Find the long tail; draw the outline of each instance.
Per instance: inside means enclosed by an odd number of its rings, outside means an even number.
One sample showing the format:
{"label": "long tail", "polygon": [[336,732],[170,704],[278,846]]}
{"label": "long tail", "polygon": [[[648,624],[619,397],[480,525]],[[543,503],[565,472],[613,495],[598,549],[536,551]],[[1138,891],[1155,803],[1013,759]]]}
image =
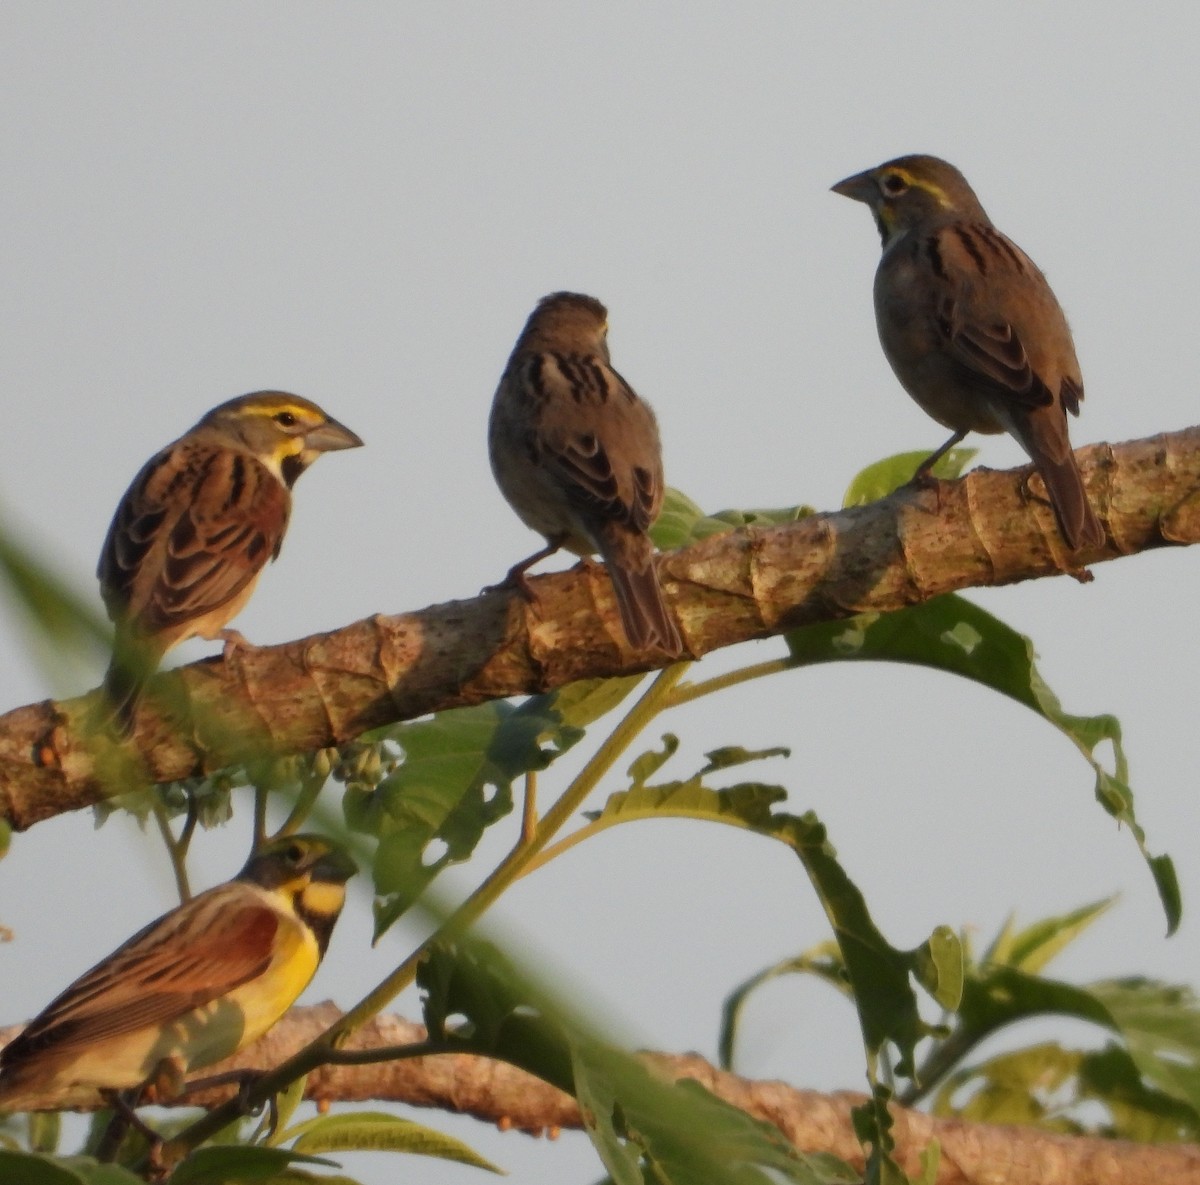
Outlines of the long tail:
{"label": "long tail", "polygon": [[129,737],[134,730],[135,714],[147,681],[154,672],[162,656],[161,651],[132,636],[125,630],[118,626],[113,653],[101,687],[109,709],[104,721],[122,737]]}
{"label": "long tail", "polygon": [[1079,468],[1068,437],[1066,412],[1060,402],[1030,410],[996,409],[1002,420],[1028,453],[1042,476],[1063,538],[1072,550],[1102,546],[1107,538],[1104,529],[1088,500]]}
{"label": "long tail", "polygon": [[1061,460],[1034,452],[1034,460],[1046,486],[1061,534],[1072,550],[1102,546],[1106,537],[1104,529],[1088,500],[1080,471],[1073,453],[1069,449]]}
{"label": "long tail", "polygon": [[143,681],[134,675],[125,665],[114,658],[109,665],[102,686],[103,693],[107,701],[108,715],[107,720],[121,737],[128,737],[133,733],[135,712],[143,690]]}
{"label": "long tail", "polygon": [[666,605],[655,567],[653,546],[647,536],[630,528],[613,524],[603,532],[600,550],[609,570],[623,627],[630,646],[636,650],[657,649],[675,659],[684,655],[685,649],[677,626]]}

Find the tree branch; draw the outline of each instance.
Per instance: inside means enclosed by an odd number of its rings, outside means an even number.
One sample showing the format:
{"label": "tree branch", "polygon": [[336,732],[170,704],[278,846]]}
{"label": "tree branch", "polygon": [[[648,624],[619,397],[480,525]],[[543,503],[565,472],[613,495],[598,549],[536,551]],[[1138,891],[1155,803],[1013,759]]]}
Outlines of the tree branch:
{"label": "tree branch", "polygon": [[[244,647],[157,677],[151,687],[158,704],[139,713],[133,749],[90,736],[86,721],[96,696],[29,705],[0,716],[0,818],[20,830],[65,811],[94,805],[112,788],[198,776],[264,754],[299,753],[345,742],[371,728],[456,706],[550,690],[579,679],[633,674],[652,665],[625,648],[606,572],[595,564],[535,579],[536,601],[528,604],[516,593],[495,593],[396,616],[378,615],[338,630],[270,648]],[[1026,469],[1000,472],[980,469],[934,490],[904,489],[871,505],[807,518],[787,525],[742,528],[667,554],[659,562],[669,598],[693,654],[865,611],[891,611],[952,591],[1061,574],[1071,566],[1036,478]],[[1108,530],[1106,546],[1078,558],[1093,564],[1157,547],[1200,542],[1200,427],[1137,441],[1086,448],[1078,453],[1091,498]]]}
{"label": "tree branch", "polygon": [[[892,1104],[896,1157],[908,1174],[918,1174],[920,1153],[936,1138],[942,1149],[937,1185],[1153,1185],[1200,1185],[1200,1147],[1193,1145],[1148,1145],[1090,1137],[1067,1137],[1029,1128],[940,1119]],[[581,1128],[582,1122],[576,1100],[537,1078],[506,1063],[464,1054],[442,1054],[359,1066],[325,1066],[310,1074],[305,1096],[322,1103],[379,1100],[464,1113],[501,1127],[554,1137],[560,1130]],[[780,1082],[750,1080],[717,1069],[698,1055],[646,1054],[647,1060],[669,1079],[692,1078],[729,1103],[779,1128],[800,1151],[831,1153],[862,1169],[862,1151],[850,1123],[850,1110],[866,1097],[849,1091],[827,1095],[796,1089]],[[294,1009],[259,1042],[203,1074],[276,1066],[297,1052],[340,1018],[338,1007],[328,1003]],[[378,1016],[349,1040],[347,1049],[365,1049],[424,1042],[426,1030],[396,1016]],[[212,1106],[232,1096],[230,1087],[189,1096],[185,1103]],[[13,1038],[19,1028],[0,1030],[0,1044]]]}

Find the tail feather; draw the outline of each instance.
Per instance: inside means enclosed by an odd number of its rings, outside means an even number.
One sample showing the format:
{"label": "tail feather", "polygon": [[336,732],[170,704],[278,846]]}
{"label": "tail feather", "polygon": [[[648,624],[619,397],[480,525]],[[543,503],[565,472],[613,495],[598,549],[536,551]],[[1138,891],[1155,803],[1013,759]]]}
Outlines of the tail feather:
{"label": "tail feather", "polygon": [[1087,497],[1080,471],[1073,452],[1068,450],[1062,460],[1056,460],[1044,454],[1034,456],[1034,460],[1046,486],[1060,531],[1065,541],[1072,550],[1101,547],[1106,539],[1105,531]]}
{"label": "tail feather", "polygon": [[109,710],[103,723],[115,730],[121,738],[128,738],[134,731],[135,715],[147,682],[156,670],[163,656],[162,649],[128,629],[118,625],[114,642],[114,650],[101,688]]}
{"label": "tail feather", "polygon": [[1034,462],[1046,486],[1060,532],[1071,550],[1103,547],[1107,535],[1088,499],[1079,467],[1068,437],[1067,417],[1061,402],[1033,409],[1022,409],[1007,404],[992,407],[997,417],[1015,437]]}
{"label": "tail feather", "polygon": [[133,673],[129,668],[114,657],[109,666],[102,685],[103,694],[107,702],[108,713],[107,720],[121,737],[126,738],[133,734],[136,709],[144,686],[144,680]]}
{"label": "tail feather", "polygon": [[609,571],[626,638],[634,650],[658,649],[673,658],[683,657],[685,649],[679,630],[666,605],[654,563],[653,547],[648,536],[625,528],[619,534],[610,530],[600,549]]}

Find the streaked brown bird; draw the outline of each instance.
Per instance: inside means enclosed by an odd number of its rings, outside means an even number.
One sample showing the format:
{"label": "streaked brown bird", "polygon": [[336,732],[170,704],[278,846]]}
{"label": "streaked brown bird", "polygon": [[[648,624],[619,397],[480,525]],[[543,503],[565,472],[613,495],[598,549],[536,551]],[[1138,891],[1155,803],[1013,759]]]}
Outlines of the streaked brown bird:
{"label": "streaked brown bird", "polygon": [[897,158],[837,183],[832,191],[867,204],[874,214],[884,247],[874,283],[875,312],[882,348],[900,382],[920,407],[955,435],[918,467],[917,477],[925,476],[937,459],[971,432],[1012,434],[1028,454],[1044,480],[1062,537],[1071,549],[1100,547],[1106,533],[1088,500],[1068,436],[1066,413],[1078,415],[1084,384],[1066,318],[1045,277],[1024,252],[996,229],[961,172],[947,162],[925,154]]}
{"label": "streaked brown bird", "polygon": [[345,882],[356,873],[355,864],[345,853],[320,836],[293,835],[272,840],[251,857],[237,878],[205,892],[155,920],[68,987],[0,1052],[0,1111],[49,1110],[94,1106],[108,1094],[132,1091],[131,1104],[149,1083],[163,1077],[180,1082],[189,1072],[218,1062],[254,1041],[275,1024],[313,978],[345,900]]}
{"label": "streaked brown bird", "polygon": [[263,391],[236,398],[213,409],[188,432],[157,454],[139,472],[118,506],[102,550],[97,572],[107,612],[116,625],[116,643],[103,687],[121,732],[129,733],[143,684],[170,648],[193,636],[216,640],[230,620],[245,606],[266,563],[279,554],[291,511],[291,488],[300,474],[324,452],[362,446],[360,438],[307,399],[283,392]]}
{"label": "streaked brown bird", "polygon": [[511,569],[506,580],[528,592],[524,574],[530,566],[563,547],[583,557],[598,553],[608,566],[626,639],[634,650],[657,649],[675,658],[685,652],[679,631],[666,606],[654,564],[654,549],[647,532],[661,509],[664,488],[660,438],[654,413],[611,365],[607,339],[607,310],[596,298],[561,291],[543,298],[530,316],[509,359],[494,398],[489,423],[489,456],[498,487],[524,523],[547,538],[547,546]]}

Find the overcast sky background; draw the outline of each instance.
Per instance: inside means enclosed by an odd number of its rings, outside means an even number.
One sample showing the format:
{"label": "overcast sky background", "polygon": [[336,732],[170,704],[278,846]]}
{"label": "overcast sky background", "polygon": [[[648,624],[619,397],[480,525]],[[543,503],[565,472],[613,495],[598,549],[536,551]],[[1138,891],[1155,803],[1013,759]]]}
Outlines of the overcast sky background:
{"label": "overcast sky background", "polygon": [[[0,509],[100,607],[92,571],[113,508],[138,466],[218,401],[271,386],[307,394],[362,435],[368,447],[324,459],[300,483],[285,549],[236,625],[260,645],[476,593],[537,544],[493,487],[484,433],[493,387],[524,319],[540,295],[563,287],[592,293],[609,305],[613,362],[659,413],[668,481],[710,510],[808,503],[831,510],[859,468],[892,452],[937,446],[945,435],[900,390],[877,346],[869,292],[879,244],[867,210],[827,192],[843,176],[907,151],[936,152],[962,167],[992,216],[1046,271],[1072,321],[1088,391],[1073,442],[1122,441],[1194,423],[1200,225],[1195,214],[1200,6],[863,4],[291,3],[108,4],[7,0],[0,9],[2,451]],[[1182,931],[1166,941],[1160,906],[1135,844],[1093,803],[1091,772],[1067,740],[1026,711],[976,687],[919,669],[829,666],[742,689],[669,718],[684,748],[666,772],[686,776],[713,744],[790,745],[794,755],[760,771],[790,787],[792,810],[815,809],[892,942],[915,946],[938,924],[969,925],[986,942],[1012,909],[1024,923],[1117,892],[1120,906],[1051,968],[1074,981],[1138,972],[1196,984],[1200,737],[1196,722],[1200,552],[1165,551],[1097,567],[1089,587],[1064,578],[968,595],[1035,639],[1046,678],[1072,713],[1115,712],[1124,724],[1139,815],[1153,849],[1175,856],[1186,896]],[[714,1054],[721,999],[749,973],[828,937],[817,901],[786,849],[727,829],[666,823],[614,829],[515,888],[496,913],[581,1005],[594,1004],[629,1044]],[[153,841],[119,818],[95,834],[88,812],[35,827],[0,865],[0,919],[17,937],[0,951],[1,1023],[22,1019],[172,901],[168,865]],[[851,1010],[826,989],[787,980],[764,991],[747,1012],[738,1070],[820,1089],[863,1087],[862,1054]],[[601,1169],[582,1136],[547,1144],[432,1112],[414,1117],[462,1136],[527,1183],[594,1181]],[[310,995],[350,1004],[410,948],[404,927],[371,952],[365,900],[349,909]],[[0,708],[95,686],[101,667],[56,682],[28,654],[17,615],[0,620]],[[194,882],[205,887],[237,871],[251,823],[244,800],[232,826],[198,840]],[[343,1163],[370,1185],[404,1172],[436,1185],[480,1179],[474,1169],[358,1156]],[[783,652],[771,640],[704,661],[700,675]],[[995,468],[1024,462],[1006,436],[972,440]],[[515,820],[486,849],[494,859],[513,841]]]}

